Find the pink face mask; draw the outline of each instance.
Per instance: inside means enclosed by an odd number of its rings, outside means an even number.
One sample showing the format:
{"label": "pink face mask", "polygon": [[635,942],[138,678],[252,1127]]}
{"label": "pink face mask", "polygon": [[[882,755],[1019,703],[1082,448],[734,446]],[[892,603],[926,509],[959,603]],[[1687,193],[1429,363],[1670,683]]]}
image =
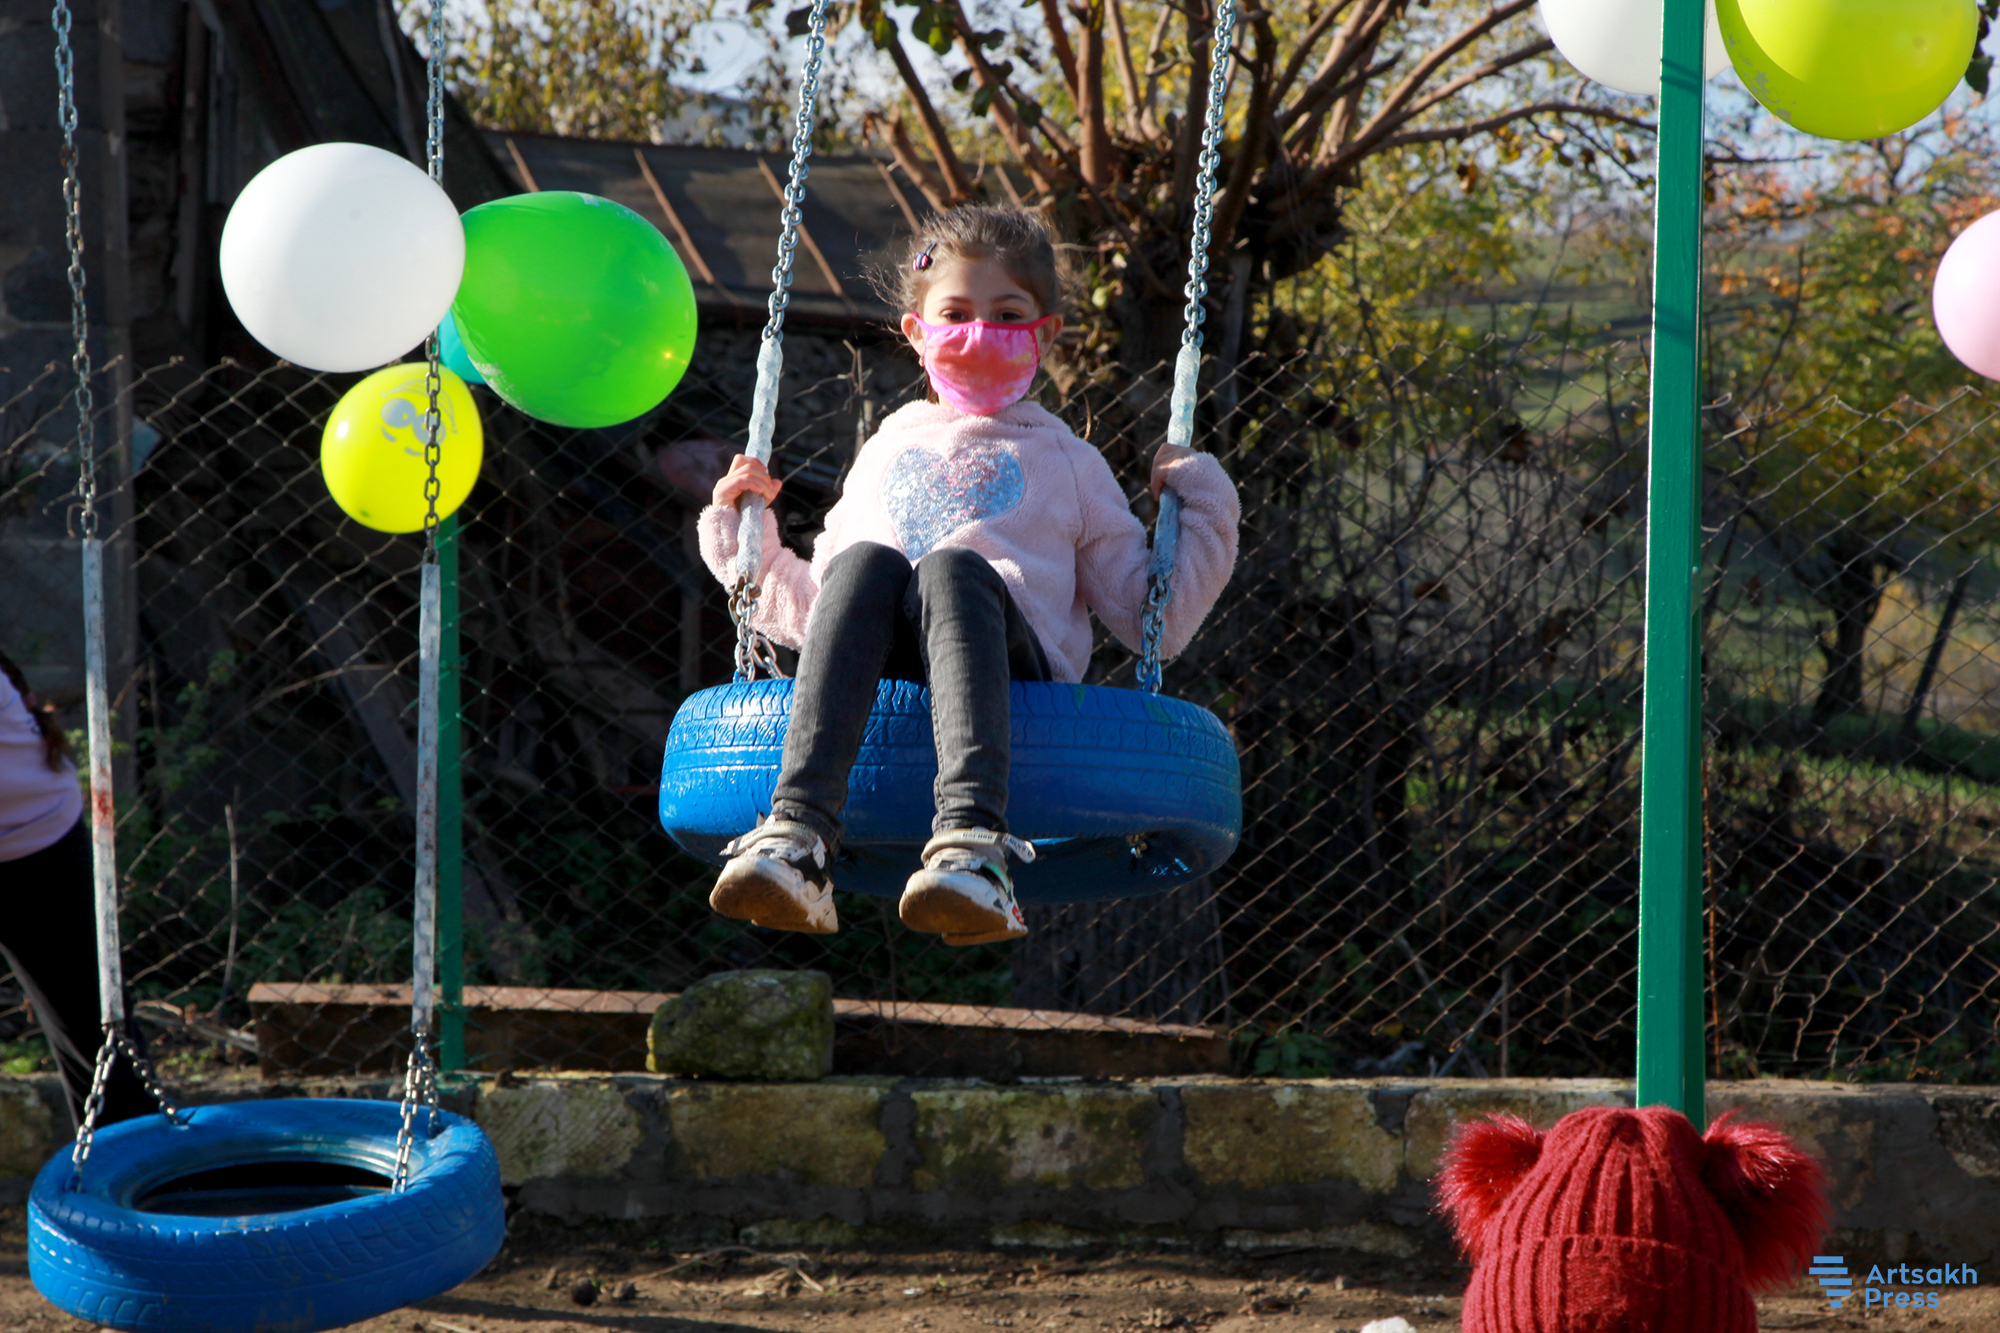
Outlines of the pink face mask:
{"label": "pink face mask", "polygon": [[1029,323],[997,323],[984,320],[935,324],[917,319],[925,332],[922,363],[940,399],[956,409],[980,415],[993,415],[1024,396],[1039,366],[1041,351],[1035,332],[1055,316],[1047,316]]}

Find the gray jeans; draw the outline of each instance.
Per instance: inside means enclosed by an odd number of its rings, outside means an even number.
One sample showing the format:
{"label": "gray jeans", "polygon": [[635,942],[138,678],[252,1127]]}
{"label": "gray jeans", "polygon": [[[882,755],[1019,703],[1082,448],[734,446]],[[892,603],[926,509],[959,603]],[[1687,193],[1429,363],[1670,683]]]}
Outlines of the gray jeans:
{"label": "gray jeans", "polygon": [[1009,680],[1050,680],[1046,651],[987,559],[965,548],[935,548],[913,567],[900,551],[883,545],[857,542],[830,561],[812,609],[800,662],[772,813],[814,828],[832,848],[839,846],[850,771],[859,751],[878,683],[882,678],[929,682],[938,765],[933,832],[978,827],[1004,832],[1010,756]]}

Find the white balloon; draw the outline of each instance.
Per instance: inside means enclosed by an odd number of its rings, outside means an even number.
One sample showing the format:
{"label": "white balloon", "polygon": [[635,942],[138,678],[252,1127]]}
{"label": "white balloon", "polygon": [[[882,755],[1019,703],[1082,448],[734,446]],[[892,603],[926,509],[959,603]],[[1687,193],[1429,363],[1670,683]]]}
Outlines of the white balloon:
{"label": "white balloon", "polygon": [[[1584,76],[1621,92],[1651,96],[1659,95],[1664,0],[1540,0],[1540,14],[1548,33],[1563,56]],[[1714,0],[1708,0],[1704,53],[1705,77],[1712,79],[1730,65],[1718,23]]]}
{"label": "white balloon", "polygon": [[248,332],[273,353],[300,366],[327,372],[361,371],[388,363],[423,341],[447,313],[463,274],[466,242],[459,214],[442,188],[406,159],[381,149],[356,143],[324,143],[295,151],[268,165],[245,186],[230,211],[220,239],[220,273],[230,304]]}

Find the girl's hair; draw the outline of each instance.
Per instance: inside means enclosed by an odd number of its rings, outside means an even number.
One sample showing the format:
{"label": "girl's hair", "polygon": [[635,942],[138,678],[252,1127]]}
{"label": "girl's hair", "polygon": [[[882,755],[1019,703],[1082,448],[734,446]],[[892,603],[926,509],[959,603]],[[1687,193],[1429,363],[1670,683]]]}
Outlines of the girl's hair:
{"label": "girl's hair", "polygon": [[46,761],[51,771],[60,772],[65,761],[71,757],[68,739],[53,714],[41,708],[29,687],[24,673],[12,659],[0,652],[0,674],[4,674],[22,697],[24,705],[35,720],[42,737]]}
{"label": "girl's hair", "polygon": [[900,311],[920,311],[935,269],[932,264],[919,264],[920,257],[974,260],[991,258],[999,260],[1014,280],[1036,300],[1042,315],[1066,313],[1066,277],[1051,229],[1039,214],[1022,208],[967,205],[930,215],[918,226],[884,293]]}

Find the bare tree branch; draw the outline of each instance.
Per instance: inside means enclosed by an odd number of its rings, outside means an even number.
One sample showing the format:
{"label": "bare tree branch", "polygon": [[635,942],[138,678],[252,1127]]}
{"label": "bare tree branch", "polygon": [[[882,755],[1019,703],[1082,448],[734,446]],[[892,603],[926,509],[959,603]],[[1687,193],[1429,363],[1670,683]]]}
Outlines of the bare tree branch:
{"label": "bare tree branch", "polygon": [[872,117],[864,119],[864,132],[878,127],[896,162],[919,188],[934,209],[943,211],[953,206],[951,193],[934,168],[922,160],[908,134],[900,116]]}
{"label": "bare tree branch", "polygon": [[[1304,121],[1294,125],[1284,147],[1294,155],[1307,155],[1308,146],[1318,139],[1324,119],[1345,107],[1349,113],[1347,119],[1350,124],[1353,108],[1349,103],[1377,79],[1401,62],[1403,53],[1398,52],[1374,61],[1351,75],[1349,79],[1331,92],[1325,104]],[[1328,136],[1325,145],[1336,146],[1340,140],[1338,134]]]}
{"label": "bare tree branch", "polygon": [[1086,0],[1085,4],[1072,6],[1072,12],[1079,20],[1079,67],[1075,99],[1080,127],[1080,176],[1095,189],[1103,189],[1110,183],[1115,169],[1115,154],[1105,117],[1104,42],[1102,0]]}
{"label": "bare tree branch", "polygon": [[1292,55],[1272,88],[1272,103],[1280,106],[1295,84],[1311,54],[1342,13],[1346,11],[1355,0],[1336,0],[1321,11],[1300,37]]}
{"label": "bare tree branch", "polygon": [[1406,4],[1408,0],[1374,0],[1342,32],[1311,82],[1303,89],[1295,103],[1277,114],[1277,131],[1283,135],[1297,119],[1310,115],[1319,107],[1332,101],[1335,90],[1344,83],[1349,72],[1357,66],[1371,60],[1389,21]]}
{"label": "bare tree branch", "polygon": [[1252,20],[1256,53],[1249,62],[1251,93],[1245,121],[1246,131],[1222,195],[1216,205],[1211,232],[1211,248],[1226,253],[1231,246],[1253,183],[1263,166],[1274,127],[1269,112],[1274,70],[1278,57],[1278,40],[1267,11],[1260,10]]}
{"label": "bare tree branch", "polygon": [[1620,123],[1651,132],[1655,127],[1652,123],[1600,106],[1574,102],[1547,101],[1513,109],[1477,121],[1392,135],[1376,143],[1365,153],[1355,153],[1352,160],[1339,159],[1311,173],[1301,188],[1307,188],[1346,167],[1350,167],[1363,156],[1372,156],[1391,149],[1418,144],[1459,141],[1488,133],[1516,121],[1546,114],[1575,115]]}
{"label": "bare tree branch", "polygon": [[1172,5],[1162,4],[1147,48],[1145,84],[1142,97],[1143,111],[1148,120],[1157,124],[1156,112],[1160,76],[1167,71],[1159,60],[1172,17],[1176,11]]}
{"label": "bare tree branch", "polygon": [[974,195],[964,170],[951,145],[948,133],[929,95],[902,46],[900,34],[886,44],[886,49],[917,112],[939,172],[953,202],[964,202]]}
{"label": "bare tree branch", "polygon": [[[1500,24],[1532,8],[1539,0],[1510,0],[1506,4],[1496,7],[1426,54],[1383,101],[1366,127],[1355,137],[1357,142],[1367,139],[1380,128],[1407,122],[1407,117],[1397,120],[1398,115],[1438,70]],[[1553,44],[1545,38],[1516,54],[1521,60],[1541,50],[1552,49]],[[1485,72],[1475,72],[1455,80],[1455,92],[1489,75]],[[1493,71],[1519,62],[1514,59],[1507,59]]]}
{"label": "bare tree branch", "polygon": [[1058,0],[1040,0],[1040,7],[1053,51],[1073,101],[1079,98],[1078,66],[1076,56],[1063,22]]}
{"label": "bare tree branch", "polygon": [[[1185,12],[1189,65],[1187,98],[1175,142],[1172,193],[1173,216],[1178,220],[1185,218],[1193,195],[1198,158],[1200,133],[1206,113],[1210,75],[1210,36],[1213,20],[1212,9],[1200,0],[1190,0]],[[1199,18],[1194,6],[1202,4]]]}
{"label": "bare tree branch", "polygon": [[958,0],[950,0],[949,16],[959,40],[960,47],[970,63],[981,86],[994,88],[990,109],[991,117],[1011,149],[1027,170],[1038,191],[1054,195],[1061,174],[1025,133],[1019,117],[1008,97],[1000,96],[1004,83],[986,56]]}
{"label": "bare tree branch", "polygon": [[1129,138],[1157,145],[1162,136],[1149,107],[1141,102],[1141,85],[1133,63],[1129,34],[1124,21],[1122,0],[1108,0],[1108,18],[1124,104],[1124,122]]}

